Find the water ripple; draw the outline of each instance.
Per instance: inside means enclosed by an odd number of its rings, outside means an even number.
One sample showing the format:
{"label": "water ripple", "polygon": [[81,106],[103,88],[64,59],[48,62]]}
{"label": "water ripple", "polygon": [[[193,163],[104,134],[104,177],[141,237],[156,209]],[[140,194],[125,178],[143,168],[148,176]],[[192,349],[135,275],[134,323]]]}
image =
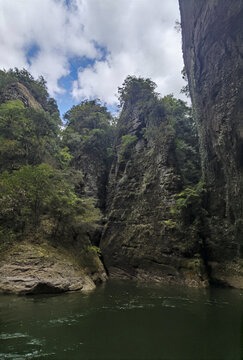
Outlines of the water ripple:
{"label": "water ripple", "polygon": [[7,333],[4,333],[0,334],[0,340],[6,340],[10,339],[23,338],[29,337],[29,335],[24,333],[11,333],[13,334]]}

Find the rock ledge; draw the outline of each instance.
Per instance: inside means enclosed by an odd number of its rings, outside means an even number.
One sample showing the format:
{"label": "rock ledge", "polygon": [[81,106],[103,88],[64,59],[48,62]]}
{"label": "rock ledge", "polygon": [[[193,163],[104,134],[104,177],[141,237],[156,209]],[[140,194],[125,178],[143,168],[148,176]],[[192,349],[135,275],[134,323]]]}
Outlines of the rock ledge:
{"label": "rock ledge", "polygon": [[64,249],[58,248],[58,249],[46,244],[41,245],[24,243],[14,245],[10,250],[3,252],[0,262],[0,292],[5,293],[26,294],[57,293],[80,290],[83,291],[92,290],[96,287],[94,282],[101,282],[106,280],[106,275],[101,266],[98,272],[90,273],[87,268],[82,268],[75,258],[66,253]]}

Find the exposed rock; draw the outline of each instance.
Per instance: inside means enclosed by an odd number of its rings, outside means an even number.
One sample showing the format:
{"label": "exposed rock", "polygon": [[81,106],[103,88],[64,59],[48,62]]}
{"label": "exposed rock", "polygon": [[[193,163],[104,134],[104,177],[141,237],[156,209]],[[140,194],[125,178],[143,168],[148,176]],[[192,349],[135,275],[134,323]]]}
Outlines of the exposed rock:
{"label": "exposed rock", "polygon": [[[202,197],[194,194],[200,203],[191,203],[180,213],[175,214],[176,199],[185,186],[175,147],[174,130],[163,112],[158,111],[149,116],[147,111],[151,104],[149,96],[136,101],[138,93],[134,91],[134,102],[129,98],[127,106],[123,108],[119,123],[115,158],[110,172],[108,185],[106,189],[110,160],[106,150],[112,146],[110,140],[99,145],[99,136],[92,130],[103,130],[102,126],[95,128],[92,123],[87,127],[87,114],[77,120],[78,127],[70,125],[73,134],[73,145],[69,143],[75,169],[83,172],[83,179],[77,187],[78,194],[96,198],[96,205],[108,216],[103,231],[101,246],[105,264],[111,277],[131,278],[164,283],[176,283],[194,286],[206,286],[211,283],[243,288],[243,278],[240,255],[240,248],[243,238],[243,89],[242,77],[243,73],[243,33],[242,28],[243,0],[236,0],[231,4],[226,0],[179,0],[182,18],[183,51],[195,118],[198,128],[203,175],[207,187]],[[56,248],[46,244],[17,243],[11,248],[2,253],[0,264],[0,291],[23,294],[46,293],[93,289],[96,282],[106,281],[106,274],[96,252],[97,248],[91,246],[89,237],[93,237],[93,244],[99,245],[102,224],[91,233],[87,230],[87,241],[83,249],[82,259],[74,252],[60,247]],[[41,106],[23,84],[15,83],[8,86],[1,95],[1,101],[20,99],[26,106],[41,110]],[[128,148],[122,147],[122,136],[128,136]],[[150,124],[152,116],[157,122],[157,127]],[[144,136],[150,132],[156,132],[151,138]]]}
{"label": "exposed rock", "polygon": [[10,85],[6,88],[1,96],[1,100],[2,102],[6,102],[12,100],[18,100],[22,101],[25,107],[31,107],[35,109],[36,110],[43,110],[43,109],[39,102],[37,102],[33,96],[27,88],[22,83],[18,82]]}
{"label": "exposed rock", "polygon": [[[227,0],[206,0],[202,1],[186,0],[180,0],[184,60],[189,83],[195,119],[197,123],[200,141],[200,150],[202,162],[202,168],[208,192],[207,210],[208,212],[206,241],[207,245],[207,255],[211,268],[211,276],[213,281],[231,284],[235,283],[239,287],[243,287],[243,278],[240,272],[240,249],[243,239],[243,88],[242,76],[243,72],[243,29],[242,25],[243,13],[243,0],[235,0],[231,3]],[[226,266],[228,272],[226,276]]]}
{"label": "exposed rock", "polygon": [[5,293],[28,294],[53,293],[58,293],[70,291],[85,291],[94,289],[96,282],[106,281],[106,275],[102,265],[97,263],[96,272],[90,269],[81,265],[75,255],[60,247],[54,249],[51,245],[45,244],[40,245],[27,243],[14,244],[13,247],[2,252],[0,264],[0,291]]}
{"label": "exposed rock", "polygon": [[[113,164],[110,175],[108,190],[107,209],[108,221],[104,228],[101,244],[102,253],[104,257],[104,261],[111,277],[132,278],[169,283],[187,284],[193,286],[206,286],[208,282],[207,273],[200,252],[200,246],[196,232],[185,235],[178,226],[179,219],[172,219],[171,211],[175,204],[175,197],[181,190],[182,186],[180,172],[176,162],[174,136],[166,119],[162,114],[158,125],[162,127],[161,136],[155,140],[160,128],[155,129],[155,136],[150,140],[143,136],[145,131],[150,131],[151,127],[149,118],[144,111],[139,110],[138,104],[131,104],[124,110],[118,124],[120,131],[117,142],[117,157]],[[136,140],[121,155],[122,138],[125,134]]]}
{"label": "exposed rock", "polygon": [[82,171],[83,176],[83,180],[80,186],[81,190],[81,194],[86,197],[92,197],[95,201],[95,205],[104,211],[106,199],[106,188],[108,176],[109,167],[106,161],[102,155],[96,151],[91,149],[83,149],[75,161],[75,165],[76,169]]}

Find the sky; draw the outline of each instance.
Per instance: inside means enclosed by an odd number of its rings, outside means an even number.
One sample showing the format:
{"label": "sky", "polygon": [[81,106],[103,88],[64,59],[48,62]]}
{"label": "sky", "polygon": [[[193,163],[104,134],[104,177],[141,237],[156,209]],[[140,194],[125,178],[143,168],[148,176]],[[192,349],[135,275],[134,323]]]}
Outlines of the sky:
{"label": "sky", "polygon": [[7,70],[14,67],[26,69],[36,78],[42,75],[46,79],[49,92],[57,101],[61,114],[65,113],[71,106],[79,103],[85,99],[99,98],[111,111],[115,112],[117,105],[117,89],[129,74],[152,79],[158,86],[156,90],[163,96],[170,93],[185,100],[184,95],[180,94],[180,89],[185,85],[180,73],[183,67],[181,44],[181,34],[175,28],[175,22],[180,19],[178,0],[0,0],[0,68]]}

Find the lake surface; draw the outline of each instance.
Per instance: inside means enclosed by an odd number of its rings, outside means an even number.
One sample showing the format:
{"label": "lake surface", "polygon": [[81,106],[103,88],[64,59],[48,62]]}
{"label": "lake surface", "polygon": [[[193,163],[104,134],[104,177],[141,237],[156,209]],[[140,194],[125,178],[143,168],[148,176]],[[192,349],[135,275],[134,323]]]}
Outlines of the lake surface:
{"label": "lake surface", "polygon": [[241,316],[243,293],[237,290],[227,289],[192,289],[170,286],[146,285],[128,281],[109,281],[106,285],[98,287],[95,291],[86,294],[78,293],[72,293],[60,295],[41,295],[21,297],[5,295],[0,295],[0,359],[65,359],[69,360],[82,359],[88,360],[97,359],[112,360],[129,359],[134,360],[138,359],[191,360],[241,360]]}

